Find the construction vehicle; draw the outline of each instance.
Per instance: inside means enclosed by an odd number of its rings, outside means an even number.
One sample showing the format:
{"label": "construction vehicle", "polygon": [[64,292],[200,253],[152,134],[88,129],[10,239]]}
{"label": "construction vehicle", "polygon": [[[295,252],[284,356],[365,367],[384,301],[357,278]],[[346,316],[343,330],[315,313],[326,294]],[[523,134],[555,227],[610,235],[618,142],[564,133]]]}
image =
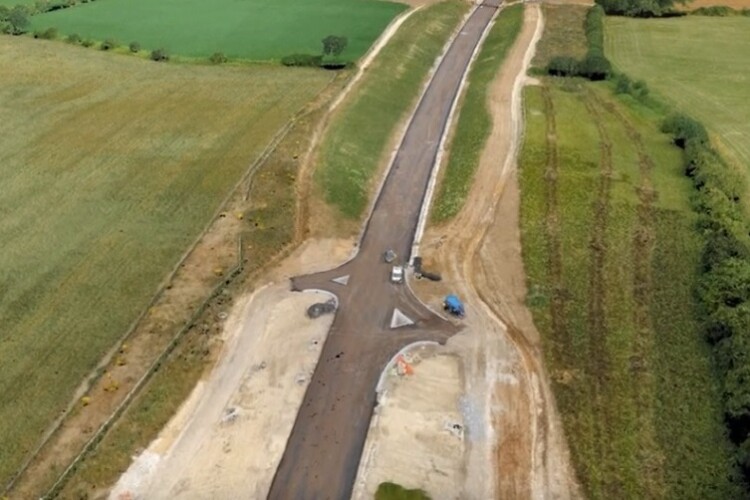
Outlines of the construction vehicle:
{"label": "construction vehicle", "polygon": [[450,294],[445,297],[443,305],[443,309],[451,314],[460,318],[463,318],[465,315],[464,305],[456,295]]}

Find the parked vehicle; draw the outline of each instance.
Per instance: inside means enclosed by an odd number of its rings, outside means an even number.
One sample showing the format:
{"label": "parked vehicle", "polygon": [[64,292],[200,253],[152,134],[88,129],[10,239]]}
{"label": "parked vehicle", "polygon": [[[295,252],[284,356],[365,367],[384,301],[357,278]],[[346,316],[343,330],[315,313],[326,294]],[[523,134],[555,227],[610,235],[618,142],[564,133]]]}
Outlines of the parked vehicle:
{"label": "parked vehicle", "polygon": [[464,305],[456,295],[451,294],[445,297],[443,305],[444,310],[455,316],[462,318],[465,316],[465,312]]}
{"label": "parked vehicle", "polygon": [[393,266],[391,272],[390,279],[392,283],[403,283],[404,279],[404,266]]}

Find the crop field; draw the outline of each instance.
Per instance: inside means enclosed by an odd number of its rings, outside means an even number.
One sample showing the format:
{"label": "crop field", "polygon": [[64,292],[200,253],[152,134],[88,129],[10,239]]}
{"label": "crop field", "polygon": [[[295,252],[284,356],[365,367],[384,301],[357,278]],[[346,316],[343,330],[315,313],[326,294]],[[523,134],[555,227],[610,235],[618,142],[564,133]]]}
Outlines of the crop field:
{"label": "crop field", "polygon": [[0,72],[0,175],[4,183],[0,196],[0,271],[0,366],[0,484],[4,485],[45,429],[69,401],[76,387],[146,306],[159,285],[208,222],[228,192],[277,131],[300,107],[329,83],[331,75],[322,71],[276,67],[228,68],[165,65],[19,37],[0,37],[0,66],[13,70]]}
{"label": "crop field", "polygon": [[63,35],[75,33],[82,37],[97,40],[113,39],[125,44],[136,41],[146,50],[163,48],[172,54],[194,57],[206,57],[216,52],[223,52],[227,57],[257,60],[277,60],[287,55],[299,53],[318,54],[322,52],[321,40],[329,35],[346,36],[349,42],[341,57],[348,60],[355,60],[365,53],[392,18],[405,9],[406,5],[374,0],[309,0],[302,2],[291,0],[278,0],[271,2],[260,0],[216,0],[209,2],[201,0],[101,0],[32,17],[32,30],[39,30],[54,27]]}
{"label": "crop field", "polygon": [[460,110],[451,149],[432,209],[432,219],[436,222],[442,222],[455,216],[461,209],[469,192],[480,155],[492,127],[492,119],[487,108],[489,86],[497,74],[507,54],[517,37],[523,22],[523,5],[516,5],[504,9],[500,12],[484,43],[470,71],[466,92]]}
{"label": "crop field", "polygon": [[723,145],[722,152],[736,162],[750,168],[750,35],[750,17],[715,17],[690,16],[680,18],[639,20],[608,16],[606,24],[606,54],[619,69],[627,73],[633,78],[644,79],[660,98],[700,120],[715,134]]}
{"label": "crop field", "polygon": [[415,103],[430,69],[469,6],[464,2],[450,0],[418,11],[407,20],[369,68],[356,93],[356,97],[346,103],[332,123],[321,146],[316,173],[316,181],[323,191],[326,201],[338,209],[342,215],[350,219],[361,218],[367,204],[375,172],[389,153],[386,149],[397,125]]}
{"label": "crop field", "polygon": [[613,98],[606,85],[545,79],[543,86],[526,88],[525,97],[526,134],[520,157],[522,243],[529,290],[528,302],[543,339],[544,352],[577,474],[588,498],[741,498],[724,428],[719,384],[713,372],[710,351],[693,316],[693,288],[701,247],[689,201],[691,182],[683,175],[681,153],[659,129],[660,117],[640,104]]}

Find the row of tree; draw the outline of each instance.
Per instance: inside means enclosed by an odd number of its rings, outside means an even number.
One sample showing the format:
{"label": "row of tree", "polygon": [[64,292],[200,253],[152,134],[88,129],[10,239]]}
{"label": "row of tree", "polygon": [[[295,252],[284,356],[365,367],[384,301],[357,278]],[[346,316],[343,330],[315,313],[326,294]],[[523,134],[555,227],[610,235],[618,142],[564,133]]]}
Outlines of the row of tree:
{"label": "row of tree", "polygon": [[722,384],[725,415],[730,437],[737,447],[736,459],[747,479],[750,479],[750,233],[746,215],[748,207],[746,197],[748,186],[745,174],[727,164],[711,147],[708,135],[702,124],[684,115],[675,115],[664,121],[663,131],[672,134],[675,144],[684,149],[687,175],[692,179],[695,191],[692,201],[699,218],[698,227],[705,241],[697,293],[700,307],[699,311],[706,337],[713,347],[716,364]]}
{"label": "row of tree", "polygon": [[658,17],[675,14],[675,4],[686,5],[690,0],[594,0],[598,5],[602,6],[606,13],[612,15],[619,15],[633,17]]}

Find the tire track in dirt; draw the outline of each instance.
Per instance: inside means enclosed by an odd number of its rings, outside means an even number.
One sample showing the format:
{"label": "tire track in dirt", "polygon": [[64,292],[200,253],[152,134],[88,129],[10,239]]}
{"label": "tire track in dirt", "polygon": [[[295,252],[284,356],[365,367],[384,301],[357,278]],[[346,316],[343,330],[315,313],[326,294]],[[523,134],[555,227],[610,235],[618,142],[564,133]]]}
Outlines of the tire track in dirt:
{"label": "tire track in dirt", "polygon": [[559,202],[557,190],[557,181],[559,174],[558,151],[556,131],[556,121],[554,103],[549,89],[546,85],[541,88],[543,104],[543,109],[546,120],[546,167],[544,172],[545,190],[545,204],[544,211],[548,261],[547,266],[552,287],[550,305],[551,327],[555,341],[553,345],[556,358],[560,360],[563,366],[569,366],[571,362],[567,347],[570,343],[570,337],[566,322],[565,304],[566,296],[563,279],[562,248],[560,237],[560,227]]}
{"label": "tire track in dirt", "polygon": [[639,175],[639,184],[634,188],[639,201],[636,210],[636,222],[632,237],[632,261],[634,266],[632,288],[635,306],[633,310],[633,320],[636,332],[633,352],[630,358],[630,374],[633,380],[634,397],[638,414],[638,425],[641,430],[642,444],[637,460],[641,465],[640,473],[643,480],[644,491],[663,491],[663,455],[656,456],[643,451],[658,449],[654,425],[653,404],[647,397],[655,392],[655,381],[649,366],[649,358],[654,348],[653,325],[651,318],[651,302],[653,294],[653,276],[652,271],[654,248],[656,237],[654,224],[655,214],[654,204],[658,196],[653,186],[651,175],[654,163],[647,150],[640,133],[628,117],[619,110],[614,103],[605,101],[589,89],[589,95],[595,101],[622,125],[629,139],[636,147]]}
{"label": "tire track in dirt", "polygon": [[606,339],[608,332],[606,304],[607,296],[607,287],[605,271],[608,256],[607,233],[611,209],[611,188],[613,172],[612,151],[612,143],[602,118],[599,103],[591,97],[590,92],[584,91],[580,96],[591,119],[596,127],[599,140],[600,155],[599,164],[599,176],[595,198],[593,204],[593,221],[589,243],[589,285],[587,305],[587,318],[589,358],[588,368],[592,371],[591,399],[596,413],[604,416],[594,422],[596,456],[603,462],[611,449],[611,439],[605,428],[607,422],[612,421],[611,409],[606,403],[606,393],[610,378],[611,365],[606,345]]}

